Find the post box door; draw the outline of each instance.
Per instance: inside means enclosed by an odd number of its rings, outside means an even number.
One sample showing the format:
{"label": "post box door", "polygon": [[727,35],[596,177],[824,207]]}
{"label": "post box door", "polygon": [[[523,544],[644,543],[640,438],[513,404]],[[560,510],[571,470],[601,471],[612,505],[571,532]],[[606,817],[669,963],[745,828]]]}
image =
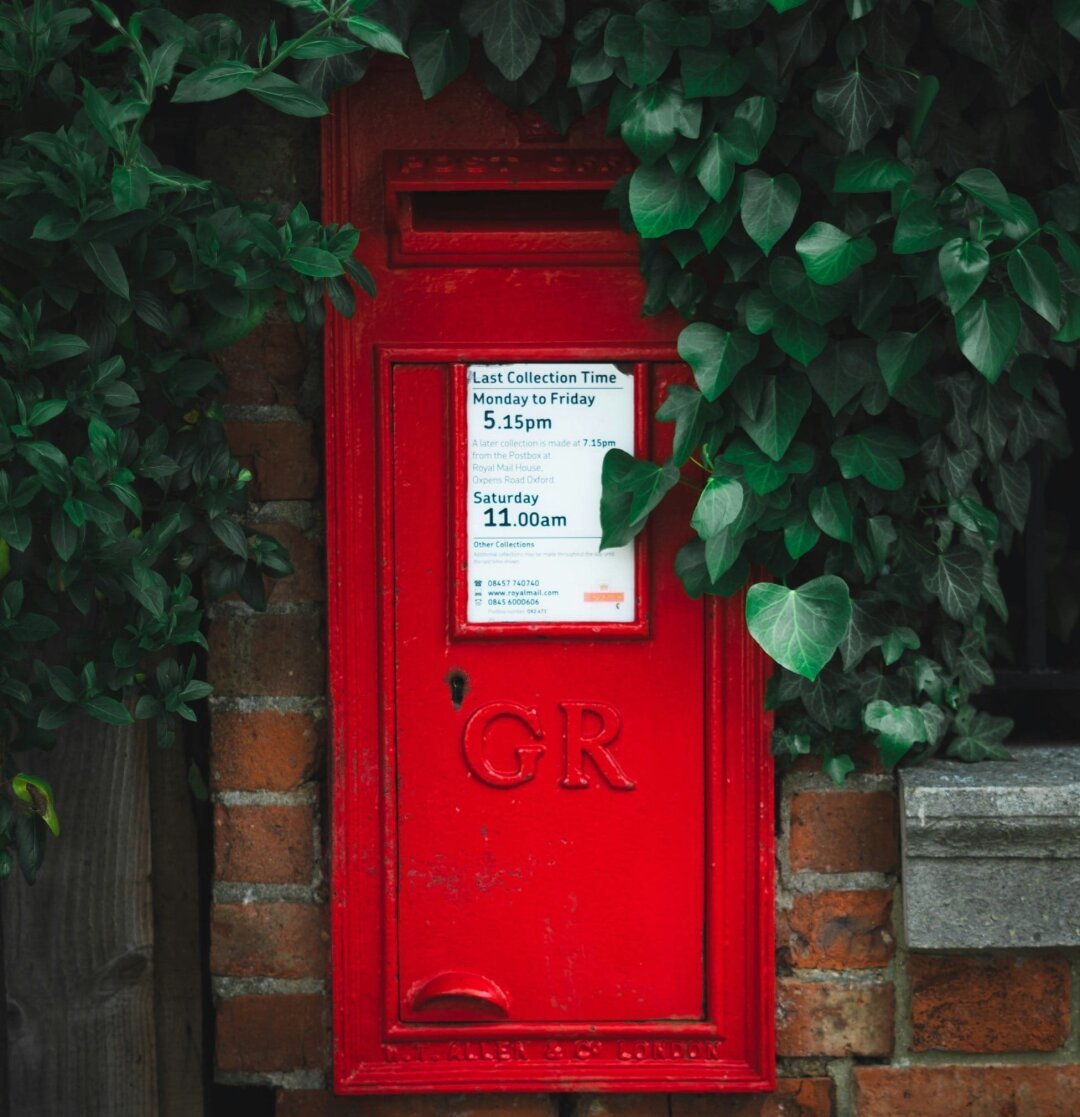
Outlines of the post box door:
{"label": "post box door", "polygon": [[[704,654],[705,626],[703,603],[688,598],[672,568],[678,531],[659,529],[651,552],[641,555],[636,624],[554,634],[540,626],[478,625],[461,634],[453,599],[465,565],[454,560],[454,532],[463,531],[456,440],[466,435],[455,415],[453,378],[464,372],[449,365],[398,364],[389,371],[387,419],[392,446],[392,554],[386,555],[386,606],[394,619],[386,666],[393,671],[392,709],[385,725],[395,762],[398,1005],[401,1021],[694,1021],[705,1015],[706,810]],[[677,498],[657,515],[685,523],[687,510]],[[654,413],[657,392],[648,384],[647,412]]]}

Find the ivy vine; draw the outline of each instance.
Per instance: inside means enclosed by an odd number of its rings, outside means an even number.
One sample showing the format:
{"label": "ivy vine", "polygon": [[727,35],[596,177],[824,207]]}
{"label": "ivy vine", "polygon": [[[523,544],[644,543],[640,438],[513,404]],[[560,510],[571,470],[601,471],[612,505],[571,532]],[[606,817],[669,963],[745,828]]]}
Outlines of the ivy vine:
{"label": "ivy vine", "polygon": [[613,450],[604,462],[603,545],[629,542],[682,473],[701,487],[677,568],[690,594],[732,594],[765,569],[746,597],[748,630],[779,665],[770,687],[779,756],[817,751],[836,780],[852,769],[851,748],[871,736],[887,765],[939,751],[966,761],[1001,756],[1010,725],[975,708],[1006,613],[995,561],[1022,530],[1031,493],[1031,455],[1068,449],[1054,372],[1075,367],[1080,324],[1079,0],[622,0],[602,5],[591,0],[278,0],[278,16],[254,42],[226,15],[181,16],[168,5],[0,1],[0,105],[6,132],[0,167],[0,670],[0,876],[16,862],[32,880],[57,814],[50,788],[24,769],[23,749],[47,746],[77,713],[119,724],[149,718],[164,745],[209,689],[194,669],[205,594],[262,603],[263,578],[290,570],[277,544],[242,525],[248,477],[226,447],[210,352],[244,336],[281,300],[294,319],[321,324],[324,298],[346,315],[371,279],[355,258],[356,230],[321,225],[300,205],[287,214],[246,202],[165,159],[155,126],[165,107],[244,95],[301,118],[324,114],[331,92],[359,80],[377,50],[407,56],[428,99],[473,65],[493,94],[565,131],[581,113],[600,111],[640,162],[609,199],[641,241],[647,315],[672,306],[688,321],[677,342],[694,383],[672,387],[659,415],[676,426],[672,459],[650,463]]}

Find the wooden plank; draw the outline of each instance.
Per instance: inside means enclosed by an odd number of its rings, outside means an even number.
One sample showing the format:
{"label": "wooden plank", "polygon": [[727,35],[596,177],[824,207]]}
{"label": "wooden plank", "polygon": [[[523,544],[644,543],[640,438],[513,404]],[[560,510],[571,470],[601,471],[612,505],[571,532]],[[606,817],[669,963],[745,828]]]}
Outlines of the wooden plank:
{"label": "wooden plank", "polygon": [[203,973],[199,919],[198,839],[194,801],[188,786],[185,756],[180,746],[164,750],[151,746],[148,753],[153,872],[155,1012],[159,1117],[204,1117],[203,1013]]}
{"label": "wooden plank", "polygon": [[59,841],[51,841],[38,883],[31,888],[15,876],[1,888],[4,953],[9,1012],[9,1062],[11,1113],[52,1117],[158,1117],[152,962],[153,946],[147,753],[142,727],[111,728],[89,719],[69,727],[54,752],[33,755],[33,771],[51,781],[57,797],[62,829]]}

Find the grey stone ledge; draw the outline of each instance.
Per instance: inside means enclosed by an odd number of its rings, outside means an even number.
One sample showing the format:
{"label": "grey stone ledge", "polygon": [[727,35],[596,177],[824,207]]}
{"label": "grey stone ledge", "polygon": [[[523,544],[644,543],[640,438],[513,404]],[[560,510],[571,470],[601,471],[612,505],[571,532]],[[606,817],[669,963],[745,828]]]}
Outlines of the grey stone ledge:
{"label": "grey stone ledge", "polygon": [[1080,746],[1062,745],[1011,745],[1014,761],[968,765],[939,760],[900,773],[905,937],[910,949],[1004,949],[1080,945]]}

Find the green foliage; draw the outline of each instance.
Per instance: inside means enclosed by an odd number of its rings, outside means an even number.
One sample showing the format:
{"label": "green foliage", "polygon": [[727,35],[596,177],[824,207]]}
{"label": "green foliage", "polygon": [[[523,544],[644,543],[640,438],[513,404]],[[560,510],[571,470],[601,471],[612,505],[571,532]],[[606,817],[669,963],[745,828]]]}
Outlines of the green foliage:
{"label": "green foliage", "polygon": [[[588,53],[590,84],[571,81],[586,108],[610,97],[609,120],[642,161],[631,182],[631,221],[653,246],[643,257],[651,313],[672,305],[689,320],[677,343],[694,381],[674,388],[659,415],[678,423],[671,468],[693,460],[684,479],[702,489],[677,567],[690,593],[734,593],[753,566],[772,575],[747,593],[749,631],[779,665],[770,685],[778,756],[818,751],[838,781],[851,769],[850,748],[870,735],[888,765],[943,750],[962,761],[1001,756],[1010,724],[974,709],[977,692],[994,680],[988,661],[1006,613],[995,562],[1023,527],[1030,494],[1030,455],[1068,452],[1054,375],[1075,367],[1080,327],[1080,207],[1076,4],[1046,0],[1020,8],[997,0],[858,0],[832,5],[803,0],[727,0],[682,6],[680,25],[707,16],[690,48],[676,43],[674,23],[650,24],[627,52],[621,45],[628,17],[590,5],[574,28],[576,60]],[[605,473],[606,544],[640,531],[643,504],[612,503],[617,483]],[[690,255],[682,240],[692,228],[704,242]],[[621,476],[659,477],[620,461]]]}
{"label": "green foliage", "polygon": [[965,761],[1000,755],[1010,725],[974,709],[1005,608],[994,562],[1022,528],[1031,491],[1030,454],[1066,450],[1053,369],[1074,366],[1080,321],[1078,74],[1072,64],[1080,23],[1072,0],[1013,6],[998,0],[702,0],[564,4],[563,0],[279,0],[285,19],[251,44],[226,16],[180,17],[140,1],[122,19],[98,0],[85,9],[54,0],[0,1],[0,106],[10,119],[0,169],[0,359],[0,692],[6,796],[0,796],[0,876],[17,863],[32,880],[57,812],[50,791],[14,761],[80,713],[114,724],[152,718],[165,745],[209,689],[180,649],[202,644],[196,576],[211,597],[235,592],[258,606],[264,577],[290,569],[278,546],[241,526],[247,477],[227,451],[208,353],[244,335],[281,299],[294,319],[320,324],[323,293],[345,314],[371,279],[354,258],[356,230],[319,226],[300,205],[284,220],[160,159],[147,126],[166,99],[178,105],[249,96],[292,116],[320,116],[332,91],[359,80],[375,50],[409,56],[422,96],[433,98],[471,63],[494,94],[566,131],[576,114],[606,105],[608,125],[641,162],[616,192],[642,241],[647,314],[672,306],[690,321],[678,340],[694,382],[672,386],[659,414],[676,425],[671,460],[651,464],[614,450],[603,464],[603,545],[626,544],[682,474],[701,491],[675,565],[691,595],[736,593],[756,568],[772,575],[747,593],[749,630],[779,664],[770,686],[778,756],[820,752],[834,780],[852,771],[851,746],[871,734],[889,765],[941,749]]}
{"label": "green foliage", "polygon": [[356,3],[291,0],[304,19],[295,38],[279,38],[276,26],[250,45],[232,20],[214,15],[183,21],[163,8],[143,5],[125,20],[96,0],[91,9],[40,0],[0,4],[0,108],[6,124],[0,171],[0,573],[0,876],[16,863],[31,881],[63,811],[46,783],[32,774],[31,747],[48,747],[71,718],[85,715],[116,726],[149,719],[162,746],[211,688],[197,677],[195,650],[204,646],[201,598],[238,594],[255,608],[264,605],[263,577],[289,573],[288,558],[275,541],[243,526],[248,475],[229,452],[216,392],[219,373],[205,355],[247,333],[281,300],[294,319],[320,325],[324,292],[345,313],[354,305],[353,280],[370,290],[370,277],[354,259],[356,230],[322,226],[299,204],[284,219],[269,208],[240,202],[212,183],[163,163],[148,142],[163,102],[205,102],[236,94],[254,97],[286,113],[305,117],[325,112],[326,75],[303,67],[393,48],[393,34]]}

